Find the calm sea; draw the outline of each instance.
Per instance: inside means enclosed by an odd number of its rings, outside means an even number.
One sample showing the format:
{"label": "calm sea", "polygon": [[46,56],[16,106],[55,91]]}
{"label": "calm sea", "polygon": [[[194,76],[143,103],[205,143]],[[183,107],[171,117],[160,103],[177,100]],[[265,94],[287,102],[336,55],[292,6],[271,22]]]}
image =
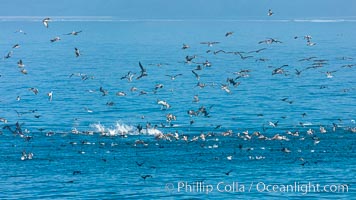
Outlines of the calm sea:
{"label": "calm sea", "polygon": [[[53,19],[46,29],[39,19],[26,20],[8,19],[0,21],[0,50],[2,58],[0,64],[0,115],[1,121],[0,150],[0,199],[122,199],[126,198],[139,199],[165,198],[178,199],[251,199],[287,197],[293,199],[305,197],[312,199],[351,199],[355,197],[356,173],[355,113],[356,21],[352,20],[146,20],[89,19]],[[148,75],[138,79],[141,73],[140,62]],[[173,114],[177,120],[167,121],[167,114]],[[133,75],[132,82],[123,77],[129,73]],[[167,110],[158,101],[169,103]],[[18,67],[17,62],[21,59],[25,67]],[[80,56],[76,57],[74,48],[79,48]],[[178,140],[167,135],[178,133]],[[219,42],[210,46],[201,42]],[[73,31],[83,31],[75,35],[67,34]],[[54,37],[60,37],[60,41],[50,42]],[[196,57],[187,63],[185,57]],[[280,42],[269,44],[272,38]],[[37,96],[30,88],[38,89]],[[196,114],[189,115],[188,110],[193,110]],[[51,91],[53,95],[51,102],[48,95]],[[137,126],[142,126],[143,130],[139,133]],[[27,34],[15,32],[21,29]],[[303,36],[311,36],[310,42]],[[18,43],[20,48],[11,48]],[[183,44],[190,46],[182,50]],[[226,37],[226,32],[234,32]],[[199,74],[199,80],[193,73]]]}

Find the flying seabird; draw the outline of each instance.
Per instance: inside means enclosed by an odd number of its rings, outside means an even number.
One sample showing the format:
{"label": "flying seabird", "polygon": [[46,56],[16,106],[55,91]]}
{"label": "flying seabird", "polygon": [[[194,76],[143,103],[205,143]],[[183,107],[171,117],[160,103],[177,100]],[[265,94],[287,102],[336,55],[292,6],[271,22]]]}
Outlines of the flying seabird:
{"label": "flying seabird", "polygon": [[61,40],[60,37],[59,38],[58,36],[50,40],[52,43],[57,41]]}
{"label": "flying seabird", "polygon": [[31,90],[36,96],[39,92],[39,90],[37,88],[29,88],[30,92]]}
{"label": "flying seabird", "polygon": [[19,68],[23,68],[25,65],[24,66],[23,62],[21,58],[17,63],[17,64]]}
{"label": "flying seabird", "polygon": [[181,74],[178,74],[174,75],[165,75],[171,78],[171,80],[175,80],[176,78],[177,77],[183,75]]}
{"label": "flying seabird", "polygon": [[108,91],[101,87],[100,86],[99,91],[102,92],[102,96],[104,96],[108,95]]}
{"label": "flying seabird", "polygon": [[13,51],[11,51],[7,53],[4,57],[4,59],[7,59],[11,57],[13,53]]}
{"label": "flying seabird", "polygon": [[136,78],[137,80],[143,77],[148,75],[145,68],[142,66],[141,62],[139,62],[139,66],[141,70],[140,74],[141,72],[140,76],[139,76]]}
{"label": "flying seabird", "polygon": [[230,31],[232,32],[227,32],[225,35],[225,37],[231,36],[234,32]]}
{"label": "flying seabird", "polygon": [[82,32],[83,31],[73,31],[71,32],[63,35],[74,35],[75,36]]}
{"label": "flying seabird", "polygon": [[53,95],[53,91],[52,91],[47,94],[48,96],[48,100],[51,101],[52,101]]}
{"label": "flying seabird", "polygon": [[274,14],[270,8],[267,15],[269,16],[272,16]]}
{"label": "flying seabird", "polygon": [[195,76],[198,81],[200,78],[200,77],[193,69],[192,72]]}
{"label": "flying seabird", "polygon": [[130,70],[125,76],[121,77],[121,80],[126,79],[129,81],[127,82],[131,82],[136,73],[132,73]]}
{"label": "flying seabird", "polygon": [[221,42],[200,42],[200,44],[206,44],[210,47],[211,47],[215,44],[219,44]]}
{"label": "flying seabird", "polygon": [[230,94],[231,92],[229,88],[228,89],[228,85],[224,84],[221,84],[221,89]]}
{"label": "flying seabird", "polygon": [[15,49],[20,48],[20,45],[19,44],[15,44],[15,46],[14,44],[12,48]]}
{"label": "flying seabird", "polygon": [[183,44],[182,50],[183,48],[183,50],[186,49],[190,48],[190,46],[186,44]]}
{"label": "flying seabird", "polygon": [[171,107],[166,101],[162,100],[157,100],[157,104],[162,105],[162,109],[169,109]]}
{"label": "flying seabird", "polygon": [[49,22],[51,19],[47,17],[48,18],[43,19],[42,22],[47,29],[48,27]]}
{"label": "flying seabird", "polygon": [[79,57],[81,55],[79,49],[75,47],[74,50],[75,48],[75,53],[76,57]]}

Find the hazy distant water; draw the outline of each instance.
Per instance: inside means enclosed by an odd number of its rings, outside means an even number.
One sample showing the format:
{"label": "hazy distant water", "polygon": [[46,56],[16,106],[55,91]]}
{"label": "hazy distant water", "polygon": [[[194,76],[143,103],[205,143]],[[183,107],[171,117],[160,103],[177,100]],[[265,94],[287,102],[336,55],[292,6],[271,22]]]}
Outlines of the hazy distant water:
{"label": "hazy distant water", "polygon": [[[0,51],[4,57],[14,44],[19,43],[22,47],[13,50],[13,57],[1,61],[0,116],[8,120],[7,126],[23,122],[22,128],[27,129],[33,138],[28,142],[4,129],[1,136],[1,198],[107,198],[151,198],[155,197],[190,198],[212,198],[267,197],[276,198],[282,195],[298,198],[302,193],[262,193],[254,190],[237,194],[214,192],[208,195],[200,192],[177,191],[178,182],[203,182],[214,185],[220,182],[237,182],[248,185],[252,183],[290,184],[294,182],[329,184],[349,184],[349,193],[308,193],[307,197],[324,198],[349,198],[355,195],[355,134],[346,129],[355,125],[355,67],[340,67],[349,64],[356,64],[355,43],[356,23],[351,21],[326,23],[269,21],[162,21],[52,22],[47,30],[40,22],[4,22],[0,23]],[[152,135],[130,136],[126,138],[83,135],[75,135],[70,132],[75,128],[80,131],[97,130],[92,126],[99,123],[107,128],[115,129],[116,122],[134,127],[139,124],[145,126],[147,122],[158,126],[159,131],[166,133],[177,131],[192,136],[214,131],[217,135],[231,129],[235,134],[231,137],[213,137],[204,142],[200,141],[187,144],[183,141],[156,141]],[[250,134],[257,130],[269,137],[278,134],[287,136],[290,141],[243,140],[235,135],[248,129]],[[197,81],[191,71],[198,64],[184,64],[186,55],[197,55],[195,62],[211,61],[212,66],[196,72],[201,76],[199,82],[208,84],[205,88],[196,87]],[[226,79],[237,77],[233,73],[243,69],[250,69],[249,77],[237,79],[242,83],[237,87],[230,86],[231,95],[220,89],[221,84],[226,84]],[[238,55],[205,53],[209,50],[242,51],[247,52],[267,47],[261,53],[250,53],[255,57],[242,60]],[[139,74],[139,60],[147,70],[148,76],[131,82],[119,79],[130,71]],[[294,69],[302,70],[310,66],[312,62],[298,60],[312,56],[327,62],[322,68],[306,70],[297,76]],[[209,108],[209,117],[191,117],[186,113],[190,109],[196,110],[202,106]],[[165,116],[169,113],[176,115],[178,120],[171,122],[176,126],[163,128],[162,124],[168,126]],[[271,75],[273,69],[285,64],[288,75]],[[34,153],[34,160],[21,161],[20,157],[23,150]],[[284,43],[267,45],[257,43],[270,37],[278,39]],[[16,64],[19,59],[23,59],[28,75],[21,74]],[[167,110],[162,110],[156,100],[166,100],[172,107]],[[73,73],[82,73],[94,78],[83,81],[77,76],[68,77]],[[311,35],[315,46],[307,46],[303,35]],[[310,127],[321,142],[314,144],[316,138],[305,134]],[[300,137],[286,135],[286,130],[299,131]],[[138,138],[144,140],[149,146],[133,145]],[[199,43],[207,41],[221,42],[211,47]],[[79,48],[82,55],[76,59],[73,47]],[[74,31],[84,31],[76,36],[62,35]],[[103,97],[99,90],[101,86],[110,93]],[[29,90],[32,86],[38,88],[39,94],[35,95]],[[53,90],[53,101],[49,102],[46,94]],[[327,127],[327,134],[320,134],[319,126]],[[165,86],[153,93],[155,85],[160,83]],[[50,39],[60,36],[62,41],[51,43]],[[336,132],[331,132],[333,122],[339,125]],[[333,78],[326,78],[326,71],[333,71]],[[139,176],[148,174],[154,177],[144,180]],[[183,74],[172,80],[166,75]],[[127,96],[115,96],[118,91],[126,92]],[[191,45],[189,49],[181,50],[183,43]],[[199,103],[193,102],[193,95],[199,95]],[[167,192],[166,185],[171,183],[175,187]],[[278,121],[278,126],[273,128],[267,124]],[[227,31],[235,31],[231,37],[224,36]],[[293,101],[292,105],[280,100],[284,98]],[[13,33],[22,28],[27,34]],[[258,62],[258,58],[266,58],[270,61]],[[49,132],[56,132],[52,137],[44,136]],[[282,152],[283,147],[290,149],[291,153]],[[139,91],[147,91],[148,95],[139,95]],[[137,87],[137,92],[131,92],[130,87]],[[301,127],[299,122],[306,123],[308,127]],[[107,106],[107,102],[114,102],[114,106]],[[80,171],[80,174],[73,175],[73,171]],[[145,163],[139,167],[135,162]],[[340,59],[347,56],[353,59]],[[232,170],[228,177],[225,173]],[[85,108],[94,111],[89,113]]]}

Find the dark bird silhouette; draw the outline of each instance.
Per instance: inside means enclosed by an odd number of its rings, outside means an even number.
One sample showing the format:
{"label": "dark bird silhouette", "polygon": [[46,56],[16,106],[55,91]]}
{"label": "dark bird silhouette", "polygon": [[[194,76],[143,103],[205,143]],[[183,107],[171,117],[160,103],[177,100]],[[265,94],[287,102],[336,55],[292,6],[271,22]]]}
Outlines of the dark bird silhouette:
{"label": "dark bird silhouette", "polygon": [[81,55],[79,49],[75,47],[74,50],[75,48],[75,53],[76,57],[79,57]]}
{"label": "dark bird silhouette", "polygon": [[140,163],[136,161],[135,163],[140,167],[146,162],[142,162]]}
{"label": "dark bird silhouette", "polygon": [[76,36],[83,31],[73,31],[71,32],[63,35],[72,35]]}
{"label": "dark bird silhouette", "polygon": [[141,74],[136,78],[137,80],[142,78],[143,77],[148,75],[146,70],[141,63],[142,62],[139,62],[139,66],[141,70],[140,72]]}
{"label": "dark bird silhouette", "polygon": [[148,178],[153,178],[153,176],[151,175],[142,175],[141,178],[143,178],[145,180]]}
{"label": "dark bird silhouette", "polygon": [[224,172],[225,175],[229,176],[230,174],[233,170],[229,170],[228,172]]}

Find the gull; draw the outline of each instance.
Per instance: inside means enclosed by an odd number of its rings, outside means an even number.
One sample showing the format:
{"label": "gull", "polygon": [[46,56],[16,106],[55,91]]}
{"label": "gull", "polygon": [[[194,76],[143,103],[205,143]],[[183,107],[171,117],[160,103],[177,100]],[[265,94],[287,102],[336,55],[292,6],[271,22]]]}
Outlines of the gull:
{"label": "gull", "polygon": [[191,63],[192,60],[196,58],[196,56],[195,55],[191,56],[188,56],[188,55],[184,58],[186,59],[186,63]]}
{"label": "gull", "polygon": [[268,38],[268,39],[258,42],[258,44],[264,43],[266,44],[279,43],[283,43],[280,41],[272,38]]}
{"label": "gull", "polygon": [[235,87],[239,86],[240,84],[240,82],[236,82],[235,80],[231,78],[227,78],[227,82],[231,84]]}
{"label": "gull", "polygon": [[240,56],[240,58],[244,60],[248,58],[252,58],[254,56],[245,56],[241,54],[243,53],[239,52],[236,52],[235,56],[236,54]]}
{"label": "gull", "polygon": [[200,42],[200,44],[206,44],[210,47],[211,47],[215,44],[219,44],[221,42]]}
{"label": "gull", "polygon": [[39,92],[39,90],[37,88],[29,88],[30,92],[31,90],[36,96]]}
{"label": "gull", "polygon": [[169,109],[171,107],[166,101],[162,100],[157,100],[157,104],[162,105],[162,109]]}
{"label": "gull", "polygon": [[228,53],[226,51],[222,50],[216,50],[218,51],[214,51],[213,54],[215,55],[221,52],[224,53]]}
{"label": "gull", "polygon": [[229,90],[228,85],[224,84],[221,84],[221,89],[228,93],[231,93],[230,88]]}
{"label": "gull", "polygon": [[74,35],[75,36],[82,32],[83,31],[73,31],[71,32],[63,35]]}
{"label": "gull", "polygon": [[129,81],[127,82],[131,82],[133,78],[136,73],[132,73],[130,70],[125,76],[121,77],[121,80],[126,79]]}
{"label": "gull", "polygon": [[16,101],[20,101],[21,99],[20,95],[19,97],[18,95],[16,98]]}
{"label": "gull", "polygon": [[246,52],[249,53],[258,53],[262,51],[268,49],[266,48],[262,48],[257,50]]}
{"label": "gull", "polygon": [[175,80],[176,78],[177,77],[183,75],[181,74],[178,74],[174,75],[165,75],[169,77],[170,77],[171,80]]}
{"label": "gull", "polygon": [[122,91],[118,92],[115,94],[118,96],[126,96],[126,93]]}
{"label": "gull", "polygon": [[165,86],[162,84],[156,84],[154,90],[157,91],[159,89],[163,88]]}
{"label": "gull", "polygon": [[200,78],[200,77],[193,69],[192,72],[195,76],[198,81]]}
{"label": "gull", "polygon": [[281,100],[290,104],[292,104],[294,102],[289,100],[288,99],[287,97],[282,99]]}
{"label": "gull", "polygon": [[108,95],[108,91],[101,87],[100,86],[99,91],[102,92],[102,96],[104,96]]}
{"label": "gull", "polygon": [[61,40],[60,37],[59,38],[58,36],[50,40],[52,43],[57,41]]}
{"label": "gull", "polygon": [[21,73],[26,75],[27,73],[28,75],[28,71],[26,69],[22,68],[20,71]]}
{"label": "gull", "polygon": [[23,68],[25,65],[24,66],[23,62],[21,58],[17,63],[17,64],[19,68]]}
{"label": "gull", "polygon": [[15,44],[15,46],[14,44],[12,48],[15,49],[20,48],[20,45],[19,44]]}
{"label": "gull", "polygon": [[274,14],[270,8],[267,14],[268,16],[272,16]]}
{"label": "gull", "polygon": [[297,69],[294,70],[296,71],[295,74],[299,76],[299,74],[300,76],[303,70],[300,70],[300,71]]}
{"label": "gull", "polygon": [[225,35],[225,37],[231,36],[234,32],[230,31],[232,32],[227,32]]}
{"label": "gull", "polygon": [[46,28],[48,28],[49,22],[51,19],[47,17],[48,18],[44,18],[42,21],[42,22]]}
{"label": "gull", "polygon": [[144,175],[140,177],[143,178],[145,180],[148,178],[153,178],[152,175]]}
{"label": "gull", "polygon": [[280,121],[272,122],[270,120],[269,125],[273,127],[277,127],[278,126],[278,122]]}
{"label": "gull", "polygon": [[7,53],[4,57],[4,59],[7,59],[11,57],[13,53],[13,51],[11,51]]}
{"label": "gull", "polygon": [[190,48],[190,46],[186,44],[183,44],[182,50],[183,48],[183,50],[186,49]]}
{"label": "gull", "polygon": [[142,66],[141,62],[139,62],[139,67],[141,68],[141,72],[140,76],[139,76],[136,78],[137,80],[143,77],[148,75],[145,68]]}
{"label": "gull", "polygon": [[51,101],[52,101],[53,95],[53,91],[52,91],[47,94],[48,96],[48,100]]}
{"label": "gull", "polygon": [[333,78],[332,72],[333,73],[337,71],[337,70],[333,71],[327,71],[326,74],[327,78]]}
{"label": "gull", "polygon": [[277,68],[272,71],[272,75],[278,74],[282,74],[285,73],[284,69],[283,68],[287,66],[290,66],[288,65],[282,65],[281,67]]}
{"label": "gull", "polygon": [[79,49],[75,47],[74,50],[75,48],[75,53],[76,57],[79,57],[81,55]]}

